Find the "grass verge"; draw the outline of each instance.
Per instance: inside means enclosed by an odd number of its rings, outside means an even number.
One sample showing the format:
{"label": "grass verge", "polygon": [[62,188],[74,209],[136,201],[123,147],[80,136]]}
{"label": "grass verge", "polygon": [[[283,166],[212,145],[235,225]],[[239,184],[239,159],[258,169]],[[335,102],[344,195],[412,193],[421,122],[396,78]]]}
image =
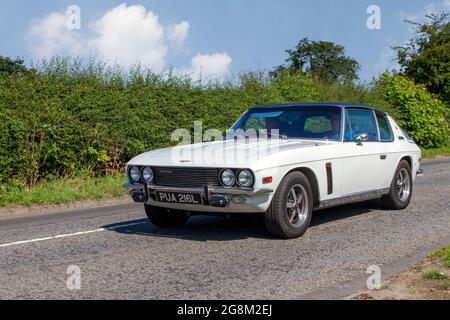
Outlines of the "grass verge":
{"label": "grass verge", "polygon": [[446,146],[444,147],[427,149],[421,148],[422,156],[422,158],[433,158],[445,156],[450,156],[450,146]]}
{"label": "grass verge", "polygon": [[408,270],[397,275],[383,285],[380,290],[364,290],[353,299],[361,299],[391,300],[431,299],[450,300],[450,245],[448,245],[433,253],[416,265]]}
{"label": "grass verge", "polygon": [[57,204],[88,199],[97,200],[124,196],[127,192],[121,185],[127,180],[123,174],[103,177],[95,177],[91,175],[85,175],[68,178],[56,179],[38,182],[33,189],[28,189],[21,187],[17,187],[0,185],[0,207],[4,207],[16,205],[21,205],[30,206],[34,204]]}
{"label": "grass verge", "polygon": [[441,258],[443,261],[444,265],[446,268],[450,268],[450,245],[449,245],[433,253],[430,257],[433,258]]}

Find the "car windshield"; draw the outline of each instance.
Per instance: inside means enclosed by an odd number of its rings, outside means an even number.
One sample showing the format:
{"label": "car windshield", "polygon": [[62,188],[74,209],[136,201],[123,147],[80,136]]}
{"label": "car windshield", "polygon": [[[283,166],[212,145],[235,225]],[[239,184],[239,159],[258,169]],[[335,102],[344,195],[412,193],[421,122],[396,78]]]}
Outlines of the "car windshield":
{"label": "car windshield", "polygon": [[245,136],[249,136],[251,132],[256,132],[257,136],[265,135],[269,137],[277,135],[281,138],[320,139],[340,141],[341,137],[341,108],[329,106],[298,106],[294,107],[269,107],[253,108],[249,110],[235,123],[231,129],[235,132],[244,132]]}

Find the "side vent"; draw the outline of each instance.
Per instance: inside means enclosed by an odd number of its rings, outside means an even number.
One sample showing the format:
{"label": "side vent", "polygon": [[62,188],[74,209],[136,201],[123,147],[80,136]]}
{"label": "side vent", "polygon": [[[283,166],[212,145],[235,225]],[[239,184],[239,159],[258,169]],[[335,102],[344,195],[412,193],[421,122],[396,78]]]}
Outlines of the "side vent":
{"label": "side vent", "polygon": [[332,164],[333,163],[329,162],[327,163],[326,164],[327,182],[327,191],[328,195],[332,194],[333,192],[333,185],[332,168]]}

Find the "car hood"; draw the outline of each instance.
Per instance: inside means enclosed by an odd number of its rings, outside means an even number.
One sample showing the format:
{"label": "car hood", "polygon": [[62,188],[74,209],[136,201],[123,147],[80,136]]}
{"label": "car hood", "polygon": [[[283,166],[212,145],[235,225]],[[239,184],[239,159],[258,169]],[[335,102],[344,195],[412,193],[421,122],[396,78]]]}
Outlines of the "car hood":
{"label": "car hood", "polygon": [[316,147],[323,145],[335,144],[336,142],[305,140],[299,139],[277,140],[263,140],[228,140],[202,143],[172,147],[150,151],[139,155],[131,160],[127,165],[170,166],[211,167],[251,168],[258,162],[265,159],[276,156],[278,158],[288,151]]}

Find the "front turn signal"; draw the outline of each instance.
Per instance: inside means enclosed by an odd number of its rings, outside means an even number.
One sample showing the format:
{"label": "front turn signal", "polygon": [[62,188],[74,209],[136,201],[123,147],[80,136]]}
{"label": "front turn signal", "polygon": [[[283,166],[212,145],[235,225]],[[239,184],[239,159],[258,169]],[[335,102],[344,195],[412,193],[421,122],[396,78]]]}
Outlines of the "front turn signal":
{"label": "front turn signal", "polygon": [[265,177],[262,179],[262,183],[265,184],[267,184],[272,183],[273,179],[271,176],[269,177]]}

